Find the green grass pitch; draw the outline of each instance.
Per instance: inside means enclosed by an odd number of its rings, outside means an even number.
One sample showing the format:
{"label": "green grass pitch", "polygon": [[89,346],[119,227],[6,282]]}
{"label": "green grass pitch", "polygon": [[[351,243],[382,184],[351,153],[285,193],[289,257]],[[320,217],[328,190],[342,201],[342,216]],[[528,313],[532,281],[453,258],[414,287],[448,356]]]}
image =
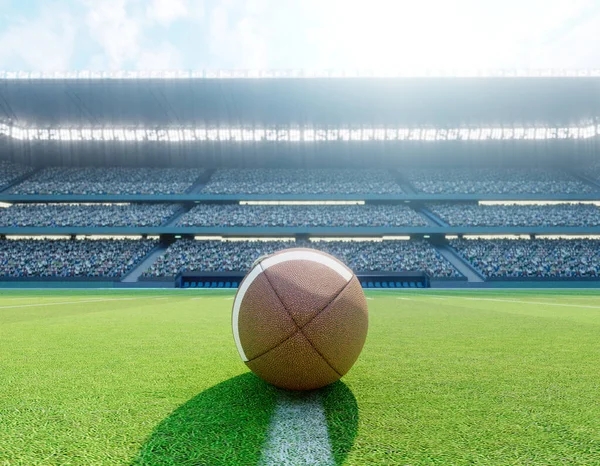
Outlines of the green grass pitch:
{"label": "green grass pitch", "polygon": [[[370,328],[366,346],[357,364],[345,378],[322,392],[333,456],[338,464],[429,465],[508,465],[600,464],[600,292],[594,291],[475,291],[369,292]],[[0,291],[0,465],[258,465],[278,392],[249,373],[237,354],[229,325],[233,293],[229,291]]]}

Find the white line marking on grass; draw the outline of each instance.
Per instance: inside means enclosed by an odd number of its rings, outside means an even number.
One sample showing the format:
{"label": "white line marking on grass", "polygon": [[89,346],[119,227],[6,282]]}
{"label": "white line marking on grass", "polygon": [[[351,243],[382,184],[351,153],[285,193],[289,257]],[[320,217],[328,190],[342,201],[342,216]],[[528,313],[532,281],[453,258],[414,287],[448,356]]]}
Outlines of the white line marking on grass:
{"label": "white line marking on grass", "polygon": [[[56,296],[39,296],[17,297],[8,297],[2,296],[2,300],[12,301],[17,300],[41,300],[64,299],[64,297]],[[82,299],[89,299],[87,298],[79,298]]]}
{"label": "white line marking on grass", "polygon": [[[65,299],[65,297],[58,297],[38,296],[40,297],[33,296],[25,298],[17,298],[13,299],[9,298],[5,298],[0,296],[3,302],[6,301],[13,301],[17,299],[21,301],[25,300],[32,301],[36,301],[35,305],[36,304],[45,303],[49,304],[53,304],[57,300]],[[90,298],[79,298],[79,301],[71,301],[74,302],[89,302]],[[94,298],[97,299],[103,299],[101,298]],[[78,298],[73,298],[76,299]]]}
{"label": "white line marking on grass", "polygon": [[374,300],[374,298],[367,297],[366,299],[369,300]]}
{"label": "white line marking on grass", "polygon": [[233,300],[236,298],[232,297],[227,297],[229,298],[225,298],[225,300]]}
{"label": "white line marking on grass", "polygon": [[[564,295],[560,297],[562,297],[570,299],[575,299],[589,300],[591,299],[596,300],[600,300],[600,296],[574,296]],[[554,299],[551,297],[544,297],[540,296],[539,298],[548,299]]]}
{"label": "white line marking on grass", "polygon": [[25,308],[34,307],[39,307],[61,305],[66,305],[86,303],[99,303],[115,301],[126,301],[131,300],[148,299],[146,298],[117,298],[115,299],[102,299],[78,301],[60,302],[39,303],[35,304],[16,305],[6,306],[0,306],[0,309]]}
{"label": "white line marking on grass", "polygon": [[549,306],[570,307],[583,308],[596,309],[600,309],[600,306],[579,305],[575,304],[555,303],[546,302],[528,301],[512,300],[489,298],[479,298],[457,297],[452,298],[463,299],[473,301],[486,301],[499,302],[519,304],[525,304],[542,305]]}
{"label": "white line marking on grass", "polygon": [[415,300],[411,298],[401,297],[397,297],[398,300]]}
{"label": "white line marking on grass", "polygon": [[272,418],[267,438],[262,453],[260,464],[264,466],[279,465],[297,466],[308,465],[330,466],[335,464],[328,432],[327,422],[319,392],[303,393],[292,393],[280,392],[279,399]]}

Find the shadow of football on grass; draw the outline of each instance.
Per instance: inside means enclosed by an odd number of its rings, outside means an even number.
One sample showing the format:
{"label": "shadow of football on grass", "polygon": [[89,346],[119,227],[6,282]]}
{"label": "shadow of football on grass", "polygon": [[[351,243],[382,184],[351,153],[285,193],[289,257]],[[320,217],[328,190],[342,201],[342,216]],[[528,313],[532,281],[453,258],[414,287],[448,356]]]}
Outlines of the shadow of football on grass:
{"label": "shadow of football on grass", "polygon": [[[167,418],[159,424],[143,446],[132,465],[255,465],[259,463],[277,401],[279,390],[263,381],[252,373],[247,373],[221,383],[204,391],[178,408]],[[356,400],[348,387],[341,381],[320,390],[327,421],[332,449],[336,464],[342,464],[352,447],[357,432],[359,415]]]}

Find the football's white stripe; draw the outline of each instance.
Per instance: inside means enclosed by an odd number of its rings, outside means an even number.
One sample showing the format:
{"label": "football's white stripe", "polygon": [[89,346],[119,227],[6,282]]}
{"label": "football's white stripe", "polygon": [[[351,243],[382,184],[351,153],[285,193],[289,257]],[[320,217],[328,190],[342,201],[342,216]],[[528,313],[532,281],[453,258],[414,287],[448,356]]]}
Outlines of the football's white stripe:
{"label": "football's white stripe", "polygon": [[236,295],[233,305],[232,326],[235,342],[240,356],[244,362],[248,361],[240,341],[239,332],[239,322],[238,324],[240,307],[246,292],[257,276],[262,273],[261,265],[257,265],[243,281]]}
{"label": "football's white stripe", "polygon": [[348,281],[352,278],[352,272],[339,262],[322,254],[316,252],[300,250],[302,251],[292,251],[276,254],[262,261],[261,265],[264,270],[277,264],[293,260],[305,260],[319,263],[332,269]]}
{"label": "football's white stripe", "polygon": [[246,292],[258,275],[268,268],[278,264],[292,260],[305,260],[320,263],[330,268],[339,274],[347,281],[351,279],[353,275],[344,265],[328,257],[318,253],[310,251],[290,251],[277,254],[266,259],[255,266],[244,280],[237,292],[233,306],[232,323],[234,338],[240,356],[244,362],[248,361],[240,341],[239,332],[239,317],[240,307]]}
{"label": "football's white stripe", "polygon": [[260,464],[264,466],[286,465],[293,466],[311,465],[328,466],[335,464],[328,432],[327,423],[321,399],[318,392],[300,393],[292,393],[280,392],[278,402],[269,428],[269,432],[263,449]]}

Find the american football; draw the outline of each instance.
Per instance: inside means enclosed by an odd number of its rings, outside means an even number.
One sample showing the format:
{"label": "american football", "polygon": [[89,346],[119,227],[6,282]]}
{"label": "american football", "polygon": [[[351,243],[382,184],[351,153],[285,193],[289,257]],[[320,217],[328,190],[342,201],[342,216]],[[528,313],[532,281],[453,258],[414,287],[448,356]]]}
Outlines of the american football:
{"label": "american football", "polygon": [[292,390],[308,390],[323,387],[340,379],[352,366],[360,354],[367,335],[368,315],[366,300],[359,281],[349,268],[332,256],[315,250],[300,248],[293,248],[264,258],[255,265],[241,284],[234,301],[232,322],[235,341],[241,357],[251,370],[268,382],[279,387]]}

